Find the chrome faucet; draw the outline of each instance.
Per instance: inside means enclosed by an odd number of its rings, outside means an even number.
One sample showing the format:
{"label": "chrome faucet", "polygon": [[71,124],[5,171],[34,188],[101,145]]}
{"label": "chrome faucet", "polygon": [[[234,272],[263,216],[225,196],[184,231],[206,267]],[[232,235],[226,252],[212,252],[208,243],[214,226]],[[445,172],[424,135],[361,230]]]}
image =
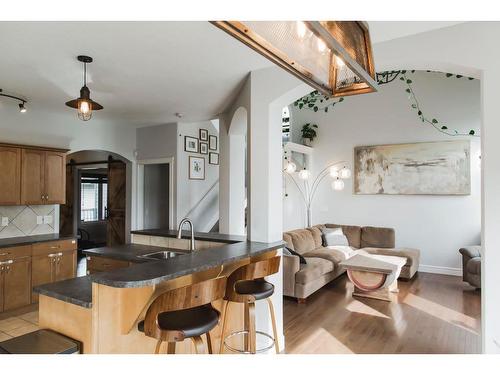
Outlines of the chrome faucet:
{"label": "chrome faucet", "polygon": [[190,245],[190,250],[193,251],[195,250],[195,245],[194,230],[194,226],[192,221],[188,218],[183,218],[179,224],[178,230],[177,239],[181,239],[182,235],[182,228],[186,222],[187,223],[188,223],[190,227],[191,234]]}

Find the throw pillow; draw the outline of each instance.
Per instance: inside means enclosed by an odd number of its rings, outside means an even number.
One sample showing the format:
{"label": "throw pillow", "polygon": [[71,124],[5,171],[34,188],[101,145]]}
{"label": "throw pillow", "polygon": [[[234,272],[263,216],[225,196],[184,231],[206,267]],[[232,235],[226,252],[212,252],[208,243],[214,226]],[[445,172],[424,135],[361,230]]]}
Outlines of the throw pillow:
{"label": "throw pillow", "polygon": [[333,246],[349,246],[348,239],[343,233],[342,228],[323,228],[322,231],[323,247]]}
{"label": "throw pillow", "polygon": [[293,255],[298,256],[301,264],[307,264],[305,257],[302,256],[302,255],[287,247],[284,247],[283,252],[284,254],[289,255]]}

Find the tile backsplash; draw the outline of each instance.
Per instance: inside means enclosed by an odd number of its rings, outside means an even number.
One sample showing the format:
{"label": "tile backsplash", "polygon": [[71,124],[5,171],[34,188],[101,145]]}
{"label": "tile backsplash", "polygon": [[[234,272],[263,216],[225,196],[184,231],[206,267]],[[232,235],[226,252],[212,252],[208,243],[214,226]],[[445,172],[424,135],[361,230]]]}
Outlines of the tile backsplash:
{"label": "tile backsplash", "polygon": [[0,239],[7,238],[34,235],[58,233],[58,212],[59,205],[35,205],[33,206],[0,206]]}

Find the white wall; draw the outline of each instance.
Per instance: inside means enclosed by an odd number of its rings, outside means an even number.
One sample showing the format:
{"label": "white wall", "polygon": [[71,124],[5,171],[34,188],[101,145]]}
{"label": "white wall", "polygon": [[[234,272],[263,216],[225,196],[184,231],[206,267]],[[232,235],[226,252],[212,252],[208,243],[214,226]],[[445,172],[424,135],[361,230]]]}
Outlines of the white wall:
{"label": "white wall", "polygon": [[[345,191],[339,192],[331,190],[329,177],[322,182],[313,205],[313,223],[334,223],[394,227],[396,231],[396,246],[417,248],[421,250],[421,271],[460,274],[461,260],[458,250],[462,246],[480,243],[481,220],[480,167],[480,138],[464,137],[471,140],[471,196],[453,196],[353,195],[353,179],[346,180]],[[441,134],[428,125],[423,125],[410,105],[403,83],[399,79],[389,84],[381,85],[378,93],[347,98],[327,113],[292,107],[292,138],[297,142],[300,138],[300,128],[304,123],[311,122],[319,125],[318,136],[314,143],[313,164],[313,176],[330,163],[344,159],[353,170],[353,150],[354,146],[432,141],[447,141],[462,137],[452,137]],[[464,130],[480,128],[480,84],[478,80],[446,78],[444,74],[436,73],[416,72],[407,76],[412,79],[421,107],[428,116],[436,117],[450,128]],[[288,197],[284,198],[284,226],[287,230],[306,226],[304,209],[295,186],[288,181]]]}

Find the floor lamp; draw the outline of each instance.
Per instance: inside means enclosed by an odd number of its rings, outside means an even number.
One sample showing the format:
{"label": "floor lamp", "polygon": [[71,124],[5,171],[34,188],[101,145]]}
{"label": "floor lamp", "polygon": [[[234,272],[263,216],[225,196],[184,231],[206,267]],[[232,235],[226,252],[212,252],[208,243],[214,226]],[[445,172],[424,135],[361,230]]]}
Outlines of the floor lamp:
{"label": "floor lamp", "polygon": [[303,183],[303,189],[300,185],[295,176],[297,167],[296,164],[288,160],[285,156],[285,165],[284,172],[295,185],[299,191],[306,207],[307,215],[307,225],[308,227],[312,226],[312,204],[319,185],[329,175],[333,180],[331,184],[332,189],[336,191],[340,191],[344,189],[345,184],[343,180],[347,179],[351,177],[351,173],[350,169],[346,167],[346,162],[344,161],[336,162],[328,165],[318,174],[314,180],[310,183],[311,177],[310,171],[305,168],[298,172],[298,177]]}

